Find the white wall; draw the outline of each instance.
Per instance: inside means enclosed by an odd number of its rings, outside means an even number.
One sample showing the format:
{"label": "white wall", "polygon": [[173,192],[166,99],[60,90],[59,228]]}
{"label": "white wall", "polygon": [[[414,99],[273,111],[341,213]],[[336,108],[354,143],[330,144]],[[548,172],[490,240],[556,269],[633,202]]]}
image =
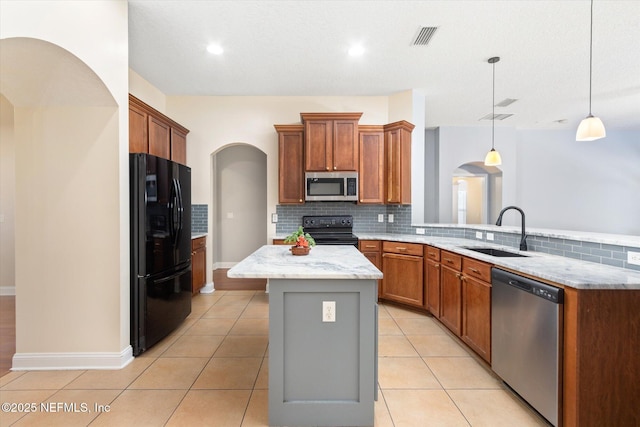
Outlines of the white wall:
{"label": "white wall", "polygon": [[[128,26],[126,1],[56,1],[0,2],[0,35],[2,46],[2,92],[13,105],[16,149],[16,358],[20,368],[76,367],[80,366],[117,367],[126,362],[126,350],[129,346],[128,103]],[[5,54],[12,54],[17,61],[5,61]],[[45,67],[33,67],[35,60]]]}
{"label": "white wall", "polygon": [[640,132],[608,130],[606,138],[590,142],[575,142],[575,131],[518,130],[518,180],[516,204],[524,209],[527,216],[527,225],[534,227],[634,235],[640,235]]}

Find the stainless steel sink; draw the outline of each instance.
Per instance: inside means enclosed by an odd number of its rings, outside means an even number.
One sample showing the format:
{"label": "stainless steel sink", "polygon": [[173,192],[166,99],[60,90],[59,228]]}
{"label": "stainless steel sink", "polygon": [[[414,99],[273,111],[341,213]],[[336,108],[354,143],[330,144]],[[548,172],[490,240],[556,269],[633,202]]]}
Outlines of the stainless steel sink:
{"label": "stainless steel sink", "polygon": [[517,253],[494,248],[472,247],[463,247],[465,249],[497,257],[527,257],[527,255]]}

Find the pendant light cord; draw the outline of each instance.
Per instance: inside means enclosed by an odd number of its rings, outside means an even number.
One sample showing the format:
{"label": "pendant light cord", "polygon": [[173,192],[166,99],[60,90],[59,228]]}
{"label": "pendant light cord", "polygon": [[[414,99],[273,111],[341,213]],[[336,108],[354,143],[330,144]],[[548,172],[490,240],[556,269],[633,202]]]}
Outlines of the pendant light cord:
{"label": "pendant light cord", "polygon": [[593,22],[593,0],[591,0],[590,23],[590,57],[589,80],[589,116],[592,116],[592,110],[591,106],[592,100],[592,44]]}
{"label": "pendant light cord", "polygon": [[493,74],[492,93],[492,151],[494,148],[494,137],[495,115],[495,62],[492,63],[493,70]]}

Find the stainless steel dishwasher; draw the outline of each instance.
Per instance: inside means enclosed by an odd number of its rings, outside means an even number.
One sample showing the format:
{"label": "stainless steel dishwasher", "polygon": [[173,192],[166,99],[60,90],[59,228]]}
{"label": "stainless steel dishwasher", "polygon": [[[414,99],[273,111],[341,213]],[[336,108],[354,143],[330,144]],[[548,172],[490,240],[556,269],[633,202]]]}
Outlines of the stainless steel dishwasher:
{"label": "stainless steel dishwasher", "polygon": [[561,404],[561,391],[560,386],[561,374],[562,321],[563,290],[496,268],[492,268],[492,300],[491,304],[492,322],[492,349],[492,369],[508,385],[554,426],[558,426]]}

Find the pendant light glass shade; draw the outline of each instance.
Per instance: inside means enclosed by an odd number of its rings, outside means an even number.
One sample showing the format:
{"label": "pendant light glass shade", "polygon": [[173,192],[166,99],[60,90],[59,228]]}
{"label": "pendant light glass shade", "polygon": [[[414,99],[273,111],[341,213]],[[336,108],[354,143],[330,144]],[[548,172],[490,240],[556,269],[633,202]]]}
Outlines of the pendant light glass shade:
{"label": "pendant light glass shade", "polygon": [[484,163],[486,166],[497,166],[502,164],[502,162],[500,154],[493,147],[487,154],[485,158]]}
{"label": "pendant light glass shade", "polygon": [[606,137],[606,132],[603,124],[600,118],[593,116],[591,112],[592,94],[592,50],[593,42],[592,44],[593,34],[593,0],[591,0],[590,27],[590,52],[589,83],[589,115],[581,121],[576,133],[576,141],[591,141]]}
{"label": "pendant light glass shade", "polygon": [[487,166],[496,166],[501,165],[502,161],[499,152],[495,150],[494,145],[494,138],[495,116],[495,63],[501,59],[498,57],[491,57],[488,61],[493,67],[492,105],[492,148],[487,154],[485,158],[484,164]]}
{"label": "pendant light glass shade", "polygon": [[576,135],[576,141],[591,141],[606,137],[606,131],[604,126],[600,118],[589,115],[588,117],[582,120],[577,130]]}

